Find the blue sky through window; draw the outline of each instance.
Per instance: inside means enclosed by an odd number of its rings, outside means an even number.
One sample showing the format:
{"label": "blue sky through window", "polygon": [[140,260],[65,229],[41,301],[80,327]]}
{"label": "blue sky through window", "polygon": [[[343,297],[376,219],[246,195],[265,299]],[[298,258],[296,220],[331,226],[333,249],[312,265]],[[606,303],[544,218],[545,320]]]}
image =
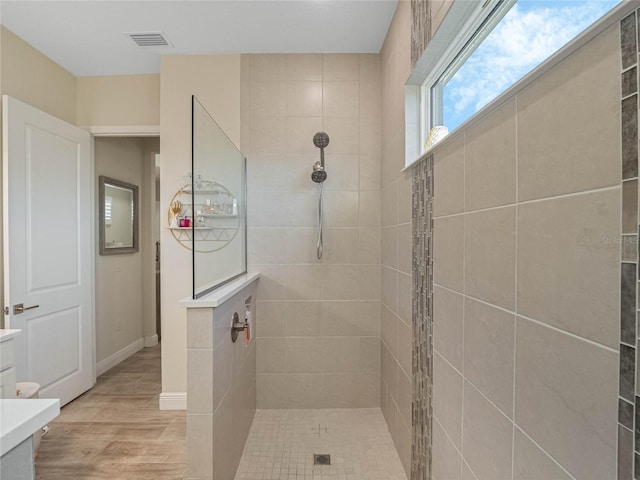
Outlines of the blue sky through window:
{"label": "blue sky through window", "polygon": [[451,131],[533,69],[614,7],[620,0],[519,0],[462,66],[443,87],[443,123]]}

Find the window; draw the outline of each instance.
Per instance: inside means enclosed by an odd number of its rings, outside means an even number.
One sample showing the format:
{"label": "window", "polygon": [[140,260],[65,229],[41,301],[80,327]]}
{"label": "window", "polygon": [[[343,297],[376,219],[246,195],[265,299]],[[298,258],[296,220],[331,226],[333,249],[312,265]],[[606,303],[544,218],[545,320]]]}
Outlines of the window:
{"label": "window", "polygon": [[445,54],[445,60],[436,65],[421,88],[423,109],[422,116],[422,136],[433,126],[443,125],[452,131],[502,93],[613,8],[621,0],[500,0],[492,3],[488,1],[474,13],[474,21],[466,24],[469,33],[458,35],[458,43]]}

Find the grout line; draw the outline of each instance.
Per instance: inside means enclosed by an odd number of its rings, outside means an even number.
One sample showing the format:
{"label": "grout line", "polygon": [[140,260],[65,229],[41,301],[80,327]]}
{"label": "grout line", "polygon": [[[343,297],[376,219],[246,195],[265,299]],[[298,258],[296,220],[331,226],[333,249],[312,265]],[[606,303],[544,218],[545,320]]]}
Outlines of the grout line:
{"label": "grout line", "polygon": [[438,287],[476,301],[485,305],[516,316],[553,330],[557,332],[562,333],[574,338],[615,353],[620,353],[615,348],[604,345],[595,341],[578,335],[560,328],[535,319],[514,311],[487,302],[481,299],[468,295],[461,294],[460,292],[438,284],[433,285]]}
{"label": "grout line", "polygon": [[567,470],[551,455],[540,445],[531,437],[518,425],[514,421],[515,428],[544,453],[570,478],[575,480],[575,477]]}

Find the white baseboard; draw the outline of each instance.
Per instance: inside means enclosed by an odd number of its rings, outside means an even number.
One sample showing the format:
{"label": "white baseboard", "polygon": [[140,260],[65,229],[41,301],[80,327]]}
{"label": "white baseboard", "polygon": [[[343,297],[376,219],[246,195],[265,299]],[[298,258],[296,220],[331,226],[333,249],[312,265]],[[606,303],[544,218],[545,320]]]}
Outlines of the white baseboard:
{"label": "white baseboard", "polygon": [[96,376],[99,376],[118,364],[145,347],[145,340],[141,338],[118,351],[96,364]]}
{"label": "white baseboard", "polygon": [[161,392],[159,399],[159,410],[187,410],[187,396],[186,392]]}
{"label": "white baseboard", "polygon": [[158,336],[159,335],[155,334],[153,335],[148,337],[144,337],[144,347],[146,348],[153,347],[157,345],[158,345]]}

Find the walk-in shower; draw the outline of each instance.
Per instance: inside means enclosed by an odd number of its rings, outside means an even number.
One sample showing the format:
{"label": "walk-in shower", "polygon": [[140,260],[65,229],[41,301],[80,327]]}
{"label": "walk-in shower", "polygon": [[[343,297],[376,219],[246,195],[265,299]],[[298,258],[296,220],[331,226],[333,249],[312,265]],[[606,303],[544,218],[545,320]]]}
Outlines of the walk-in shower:
{"label": "walk-in shower", "polygon": [[316,133],[313,138],[313,142],[316,147],[320,148],[320,160],[315,163],[313,169],[311,176],[312,181],[319,185],[318,218],[317,258],[321,260],[323,252],[323,183],[327,178],[324,162],[324,148],[328,146],[329,142],[329,137],[327,133],[321,131]]}

